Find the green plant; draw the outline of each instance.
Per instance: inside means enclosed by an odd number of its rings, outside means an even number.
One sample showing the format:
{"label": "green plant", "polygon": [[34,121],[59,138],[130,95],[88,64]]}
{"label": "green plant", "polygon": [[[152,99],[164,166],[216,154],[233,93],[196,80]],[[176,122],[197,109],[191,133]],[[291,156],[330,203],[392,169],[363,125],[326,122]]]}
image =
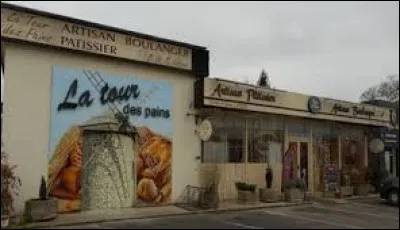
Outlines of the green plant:
{"label": "green plant", "polygon": [[252,184],[248,184],[244,182],[235,182],[236,189],[240,191],[248,191],[255,192],[256,190],[256,185]]}
{"label": "green plant", "polygon": [[42,200],[47,200],[48,196],[47,195],[47,189],[46,182],[44,178],[44,176],[41,177],[41,182],[39,192],[39,198]]}
{"label": "green plant", "polygon": [[21,184],[20,178],[15,175],[15,171],[16,165],[10,165],[8,159],[8,155],[3,151],[3,147],[2,145],[1,158],[1,215],[8,215],[14,211],[14,198],[19,195],[19,191]]}

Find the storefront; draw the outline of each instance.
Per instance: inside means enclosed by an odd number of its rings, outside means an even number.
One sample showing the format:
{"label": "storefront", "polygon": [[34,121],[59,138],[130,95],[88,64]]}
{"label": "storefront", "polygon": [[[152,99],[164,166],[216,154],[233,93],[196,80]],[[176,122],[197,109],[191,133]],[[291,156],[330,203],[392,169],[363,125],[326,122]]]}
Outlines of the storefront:
{"label": "storefront", "polygon": [[[11,164],[17,165],[16,174],[21,178],[22,184],[20,194],[15,201],[16,212],[22,212],[26,199],[37,198],[42,175],[46,178],[50,195],[58,199],[60,213],[85,209],[129,207],[135,205],[156,205],[174,202],[181,194],[187,184],[197,184],[197,155],[201,148],[200,139],[194,134],[195,125],[194,118],[186,115],[191,109],[193,101],[193,87],[195,80],[208,76],[208,52],[206,48],[136,33],[57,15],[1,3],[1,42],[5,81],[4,104],[2,133]],[[129,116],[129,121],[138,129],[132,132],[133,140],[113,129],[114,136],[106,134],[116,124],[115,115],[117,111]]]}
{"label": "storefront", "polygon": [[332,196],[339,187],[351,186],[352,182],[350,175],[351,171],[355,169],[362,171],[368,164],[368,135],[372,127],[389,127],[391,110],[375,106],[358,104],[325,98],[321,98],[283,91],[257,87],[240,83],[223,80],[206,78],[196,82],[195,92],[196,98],[196,106],[199,110],[198,116],[211,122],[213,133],[209,139],[203,142],[202,160],[204,168],[215,164],[219,166],[220,179],[219,190],[221,199],[234,199],[236,195],[234,182],[239,181],[255,184],[259,187],[265,187],[266,183],[264,177],[267,164],[273,169],[273,189],[280,191],[286,182],[301,176],[306,182],[309,191],[316,196]]}
{"label": "storefront", "polygon": [[385,147],[383,156],[383,160],[384,164],[382,168],[384,168],[388,173],[390,175],[399,177],[399,131],[397,130],[386,130],[382,132],[382,137]]}
{"label": "storefront", "polygon": [[[399,177],[399,111],[399,106],[398,102],[389,102],[381,100],[371,100],[364,103],[367,104],[374,105],[387,108],[391,110],[390,118],[391,122],[391,127],[386,127],[374,129],[373,135],[371,135],[371,138],[379,138],[383,143],[382,153],[377,155],[370,153],[370,161],[369,167],[374,168],[375,171],[378,177],[384,177],[390,175]],[[379,186],[379,181],[376,181],[376,186]]]}
{"label": "storefront", "polygon": [[[2,130],[5,151],[9,154],[11,163],[18,166],[16,173],[21,178],[22,186],[16,201],[16,212],[22,212],[25,200],[38,197],[41,176],[47,178],[49,194],[57,198],[59,211],[64,212],[102,208],[120,208],[138,205],[157,205],[177,202],[183,195],[188,185],[201,187],[210,184],[205,175],[207,170],[217,167],[218,176],[210,176],[218,181],[220,199],[233,199],[236,194],[234,182],[243,180],[265,188],[264,172],[269,165],[274,170],[273,189],[281,190],[286,182],[301,175],[306,180],[308,189],[316,196],[331,193],[340,184],[352,183],[347,179],[350,169],[367,167],[368,134],[371,127],[390,127],[390,109],[358,104],[282,91],[265,89],[239,83],[207,78],[209,70],[208,52],[206,48],[136,33],[2,3],[1,14],[2,27],[1,34],[2,59],[5,79],[4,105]],[[137,129],[128,135],[115,128],[118,123],[114,116],[123,113]],[[209,119],[211,126],[204,130],[207,137],[199,135],[199,123]]]}

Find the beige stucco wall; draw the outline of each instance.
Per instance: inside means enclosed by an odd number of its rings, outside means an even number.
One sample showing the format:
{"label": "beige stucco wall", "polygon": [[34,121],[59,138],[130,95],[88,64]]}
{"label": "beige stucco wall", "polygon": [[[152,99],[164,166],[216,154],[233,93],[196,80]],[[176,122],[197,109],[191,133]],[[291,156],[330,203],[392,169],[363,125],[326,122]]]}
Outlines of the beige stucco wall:
{"label": "beige stucco wall", "polygon": [[[236,199],[237,195],[237,191],[235,187],[235,182],[245,182],[251,184],[255,184],[259,188],[266,188],[265,175],[267,165],[264,163],[243,163],[213,164],[209,163],[207,164],[201,164],[199,176],[202,186],[207,186],[209,181],[205,181],[204,177],[207,172],[211,170],[217,169],[218,181],[218,188],[219,196],[220,200],[232,200]],[[273,171],[273,176],[272,187],[275,191],[280,192],[282,183],[282,164],[280,163],[270,165]]]}
{"label": "beige stucco wall", "polygon": [[193,100],[193,83],[195,78],[188,73],[147,65],[90,55],[86,55],[27,45],[5,43],[5,78],[4,107],[4,128],[3,133],[5,144],[5,149],[10,155],[11,163],[18,166],[17,173],[21,178],[23,184],[20,195],[15,202],[17,212],[22,211],[25,199],[37,198],[41,175],[47,175],[47,153],[49,149],[51,79],[52,66],[57,64],[69,67],[94,69],[124,76],[138,76],[143,78],[156,80],[160,79],[170,81],[173,85],[173,120],[174,126],[173,134],[173,201],[177,198],[187,184],[197,184],[196,168],[197,164],[195,157],[200,154],[200,142],[194,132],[195,126],[194,117],[186,115]]}

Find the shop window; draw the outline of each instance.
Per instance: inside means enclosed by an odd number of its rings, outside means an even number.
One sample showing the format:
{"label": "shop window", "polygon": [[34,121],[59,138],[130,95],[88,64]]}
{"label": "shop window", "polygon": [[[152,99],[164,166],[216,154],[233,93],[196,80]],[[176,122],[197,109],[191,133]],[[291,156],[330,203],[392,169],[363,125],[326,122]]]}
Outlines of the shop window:
{"label": "shop window", "polygon": [[349,129],[351,128],[343,130],[342,135],[342,167],[346,168],[350,168],[354,167],[359,168],[364,166],[365,144],[365,136],[363,130],[359,129]]}
{"label": "shop window", "polygon": [[214,133],[211,139],[203,143],[202,163],[226,163],[228,158],[227,153],[227,146],[225,141],[226,139],[225,133],[221,132],[221,130],[219,129],[214,129]]}
{"label": "shop window", "polygon": [[284,136],[283,126],[278,121],[271,119],[267,119],[247,119],[248,147],[248,162],[253,163],[265,163],[267,162],[271,164],[281,163],[283,147],[283,134]]}
{"label": "shop window", "polygon": [[[313,126],[313,154],[315,158],[313,165],[314,165],[314,186],[316,191],[323,192],[330,192],[334,191],[340,181],[339,180],[338,170],[339,164],[339,138],[338,132],[334,124],[327,122],[320,122]],[[331,176],[333,172],[336,176]]]}
{"label": "shop window", "polygon": [[228,162],[231,163],[237,163],[244,162],[245,160],[245,120],[244,118],[240,119],[230,118],[232,119],[226,119],[225,130],[227,139],[228,157]]}
{"label": "shop window", "polygon": [[245,161],[245,118],[227,117],[216,117],[212,119],[214,127],[214,131],[213,136],[209,141],[203,142],[203,146],[202,163],[239,163]]}
{"label": "shop window", "polygon": [[342,186],[351,186],[354,184],[354,180],[353,175],[356,175],[356,172],[361,172],[365,165],[365,148],[365,134],[363,129],[355,127],[348,127],[341,130],[342,160]]}

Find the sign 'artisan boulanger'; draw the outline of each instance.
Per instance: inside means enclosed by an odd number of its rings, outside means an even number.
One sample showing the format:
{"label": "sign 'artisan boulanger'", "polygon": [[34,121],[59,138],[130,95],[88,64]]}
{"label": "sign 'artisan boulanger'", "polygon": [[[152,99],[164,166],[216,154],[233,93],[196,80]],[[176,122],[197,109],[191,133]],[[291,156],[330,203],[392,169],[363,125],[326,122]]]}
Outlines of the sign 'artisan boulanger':
{"label": "sign 'artisan boulanger'", "polygon": [[165,52],[176,55],[184,57],[187,57],[189,54],[188,49],[183,47],[180,47],[163,43],[154,42],[149,40],[141,39],[140,38],[127,36],[126,39],[126,45],[128,45],[140,48],[145,49],[156,51]]}
{"label": "sign 'artisan boulanger'", "polygon": [[[104,32],[100,30],[79,25],[65,23],[62,29],[61,45],[91,51],[99,52],[109,54],[117,55],[117,48],[114,44],[116,43],[116,33]],[[125,39],[125,44],[131,46],[143,49],[162,52],[166,52],[170,54],[186,57],[190,54],[187,49],[182,47],[179,47],[163,43],[160,43],[148,40],[142,39],[136,37],[126,36]],[[74,37],[70,37],[67,35],[75,35]],[[76,36],[82,37],[84,38],[76,38]],[[88,40],[84,39],[88,37]]]}

